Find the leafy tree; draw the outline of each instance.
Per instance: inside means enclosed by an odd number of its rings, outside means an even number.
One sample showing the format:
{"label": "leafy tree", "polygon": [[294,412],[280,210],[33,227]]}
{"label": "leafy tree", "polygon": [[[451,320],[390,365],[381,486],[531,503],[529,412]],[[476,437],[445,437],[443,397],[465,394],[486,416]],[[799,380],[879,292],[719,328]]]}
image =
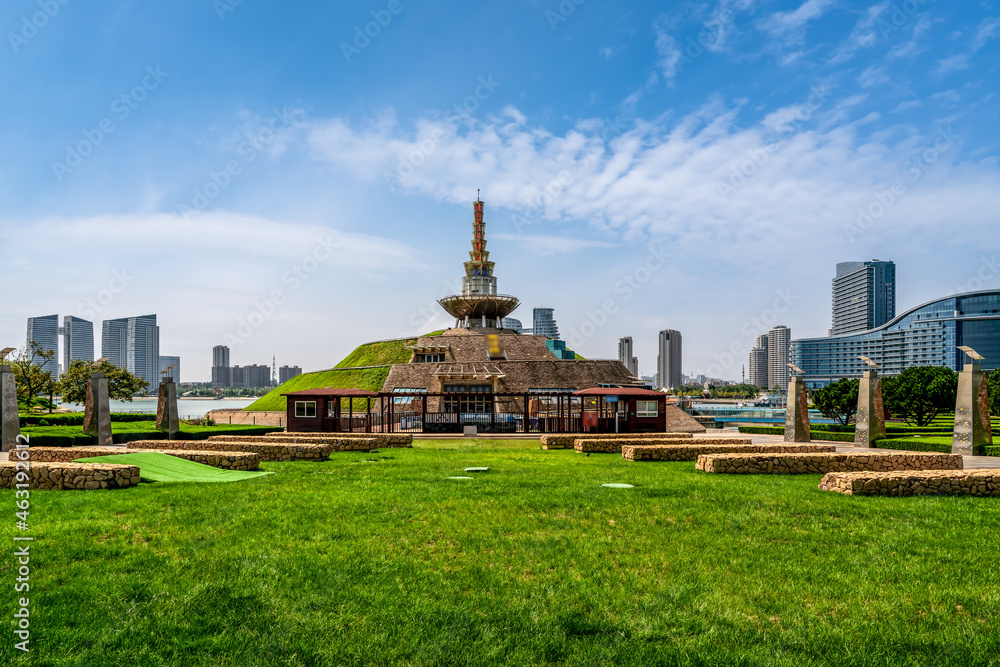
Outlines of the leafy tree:
{"label": "leafy tree", "polygon": [[906,369],[899,376],[882,378],[883,402],[892,414],[903,417],[907,422],[922,426],[929,425],[937,415],[954,409],[957,390],[957,374],[947,367],[935,366],[919,366]]}
{"label": "leafy tree", "polygon": [[90,379],[91,372],[96,371],[103,372],[108,381],[109,397],[113,400],[131,402],[134,394],[144,394],[148,386],[148,382],[132,374],[125,369],[105,361],[96,368],[92,367],[92,362],[81,360],[74,360],[65,371],[60,381],[59,386],[64,401],[70,403],[85,403],[88,383]]}
{"label": "leafy tree", "polygon": [[42,369],[45,364],[56,357],[56,351],[44,350],[41,345],[33,341],[29,341],[26,347],[16,353],[9,361],[17,383],[17,389],[18,403],[28,408],[32,407],[38,395],[48,390],[52,381],[50,374]]}
{"label": "leafy tree", "polygon": [[813,406],[827,418],[834,419],[840,424],[846,426],[855,416],[857,409],[860,383],[858,379],[845,378],[814,391],[812,395]]}
{"label": "leafy tree", "polygon": [[761,389],[757,385],[743,384],[711,386],[711,393],[713,398],[753,398],[759,395]]}
{"label": "leafy tree", "polygon": [[987,378],[990,401],[989,403],[991,416],[1000,416],[1000,367],[992,372]]}

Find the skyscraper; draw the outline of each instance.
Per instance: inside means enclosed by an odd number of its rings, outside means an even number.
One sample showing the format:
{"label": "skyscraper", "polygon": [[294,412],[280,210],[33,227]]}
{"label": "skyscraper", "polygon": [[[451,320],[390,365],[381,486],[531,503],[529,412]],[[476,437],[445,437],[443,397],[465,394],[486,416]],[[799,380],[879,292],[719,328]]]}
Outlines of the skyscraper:
{"label": "skyscraper", "polygon": [[619,340],[618,347],[618,356],[619,360],[629,371],[634,377],[638,377],[637,358],[633,356],[633,339],[630,337],[624,337]]}
{"label": "skyscraper", "polygon": [[680,331],[668,330],[659,331],[659,338],[657,362],[657,388],[673,389],[682,385],[682,344]]}
{"label": "skyscraper", "polygon": [[42,370],[50,374],[53,379],[57,379],[59,371],[58,350],[58,340],[59,334],[58,315],[27,318],[27,332],[26,345],[33,342],[40,346],[42,351],[52,351],[58,353],[42,365]]}
{"label": "skyscraper", "polygon": [[876,260],[868,262],[843,262],[837,264],[832,293],[832,325],[829,331],[830,336],[869,330],[885,324],[895,317],[895,264],[891,261]]}
{"label": "skyscraper", "polygon": [[109,363],[122,368],[127,368],[126,354],[127,350],[128,318],[117,318],[119,319],[105,320],[102,323],[101,356],[107,359]]}
{"label": "skyscraper", "polygon": [[94,351],[94,330],[92,322],[73,316],[63,316],[63,327],[59,330],[63,337],[63,349],[62,353],[64,370],[69,368],[72,362],[78,360],[91,361],[95,360]]}
{"label": "skyscraper", "polygon": [[230,366],[230,350],[228,346],[218,345],[213,347],[212,354],[213,358],[211,372],[211,385],[218,387],[226,387],[233,386],[232,372]]}
{"label": "skyscraper", "polygon": [[757,335],[754,348],[750,350],[749,367],[749,384],[764,388],[769,388],[769,379],[768,334]]}
{"label": "skyscraper", "polygon": [[[180,384],[180,356],[159,356],[159,367],[160,377],[172,377],[175,384]],[[163,371],[172,366],[170,373],[163,375]]]}
{"label": "skyscraper", "polygon": [[791,370],[788,368],[789,358],[790,329],[784,325],[778,325],[770,330],[767,336],[768,370],[768,388],[777,388],[783,391],[787,390]]}
{"label": "skyscraper", "polygon": [[559,339],[559,331],[554,316],[554,308],[533,308],[533,334],[539,336],[544,336],[555,339]]}
{"label": "skyscraper", "polygon": [[102,356],[115,365],[126,368],[130,373],[147,381],[149,385],[148,390],[156,388],[159,382],[159,328],[156,323],[156,314],[151,315],[105,320],[102,324]]}
{"label": "skyscraper", "polygon": [[297,366],[290,367],[285,365],[279,368],[278,375],[279,384],[282,384],[295,377],[302,374],[302,369]]}

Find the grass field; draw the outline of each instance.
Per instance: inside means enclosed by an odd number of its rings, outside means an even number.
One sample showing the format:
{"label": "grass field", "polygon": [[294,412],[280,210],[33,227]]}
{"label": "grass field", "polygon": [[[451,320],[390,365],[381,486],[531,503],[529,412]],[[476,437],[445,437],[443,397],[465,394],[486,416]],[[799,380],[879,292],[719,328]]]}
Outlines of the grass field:
{"label": "grass field", "polygon": [[[719,476],[695,473],[693,463],[630,463],[615,455],[584,456],[568,450],[544,451],[533,441],[418,441],[412,450],[335,454],[328,463],[264,463],[275,475],[233,484],[152,484],[111,492],[34,492],[31,497],[31,660],[16,654],[11,633],[0,645],[0,664],[93,665],[589,664],[768,665],[993,665],[1000,654],[1000,501],[980,498],[862,498],[817,491],[818,476]],[[14,611],[14,558],[0,558],[0,610],[8,620]],[[14,493],[2,491],[10,510],[1,530],[9,546],[14,522]],[[455,481],[467,466],[490,466],[490,472]],[[602,489],[609,482],[634,483],[635,489]]]}

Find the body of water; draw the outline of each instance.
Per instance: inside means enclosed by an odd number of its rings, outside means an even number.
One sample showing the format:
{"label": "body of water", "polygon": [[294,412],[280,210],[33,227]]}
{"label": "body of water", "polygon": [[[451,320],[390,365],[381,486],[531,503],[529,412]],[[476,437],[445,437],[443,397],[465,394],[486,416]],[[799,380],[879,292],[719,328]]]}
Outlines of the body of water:
{"label": "body of water", "polygon": [[[256,399],[202,399],[178,398],[178,415],[183,419],[202,417],[212,410],[223,409],[241,409],[251,404]],[[110,401],[110,408],[112,412],[146,413],[156,414],[157,400],[154,396],[145,398],[136,398],[132,402]],[[83,405],[64,404],[66,407],[83,412]],[[60,403],[60,408],[64,405]]]}

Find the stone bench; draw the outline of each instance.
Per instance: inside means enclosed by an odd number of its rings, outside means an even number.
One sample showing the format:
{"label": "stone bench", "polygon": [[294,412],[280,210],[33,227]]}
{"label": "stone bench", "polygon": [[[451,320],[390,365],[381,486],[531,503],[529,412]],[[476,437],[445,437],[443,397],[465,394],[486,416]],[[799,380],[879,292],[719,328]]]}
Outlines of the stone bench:
{"label": "stone bench", "polygon": [[655,439],[637,438],[599,439],[581,438],[574,441],[574,448],[577,452],[586,453],[621,453],[624,446],[654,446],[674,444],[687,445],[705,445],[709,444],[728,445],[748,445],[752,443],[751,438],[714,438],[710,439],[704,438],[699,439],[689,438],[659,438]]}
{"label": "stone bench", "polygon": [[[158,449],[157,452],[227,470],[250,471],[257,470],[262,459],[261,454],[256,452],[224,451],[186,451],[178,449]],[[29,460],[44,462],[72,462],[77,459],[130,453],[125,447],[88,447],[54,448],[36,447],[29,450]]]}
{"label": "stone bench", "polygon": [[796,453],[748,454],[709,454],[698,457],[696,469],[711,473],[732,474],[823,474],[833,472],[856,472],[867,471],[876,472],[930,470],[962,470],[963,460],[961,455],[934,453]]}
{"label": "stone bench", "polygon": [[541,435],[539,439],[543,449],[560,449],[573,448],[576,439],[621,439],[627,437],[647,439],[692,439],[692,433],[674,433],[666,432],[661,433],[621,434],[588,434],[584,433],[570,434],[555,434]]}
{"label": "stone bench", "polygon": [[899,472],[832,472],[825,475],[818,486],[820,490],[837,492],[849,495],[911,496],[916,495],[943,495],[1000,496],[1000,469],[970,469],[957,471],[940,471],[934,470]]}
{"label": "stone bench", "polygon": [[714,440],[705,439],[697,441],[709,444],[694,444],[681,442],[667,445],[628,445],[622,447],[622,455],[626,460],[635,461],[698,461],[699,457],[707,454],[780,453],[805,453],[836,452],[835,445],[783,444],[715,444]]}
{"label": "stone bench", "polygon": [[291,445],[304,444],[320,446],[327,456],[331,453],[339,451],[362,451],[366,452],[374,449],[378,449],[377,442],[374,438],[322,438],[318,437],[306,438],[297,438],[287,441],[267,439],[256,436],[238,436],[234,437],[218,436],[209,437],[209,442],[223,442],[262,445]]}
{"label": "stone bench", "polygon": [[180,450],[186,452],[196,451],[217,453],[226,452],[250,452],[259,454],[262,461],[327,460],[330,451],[328,446],[312,444],[259,443],[219,441],[215,440],[175,441],[153,440],[149,441],[133,441],[126,444],[129,450]]}
{"label": "stone bench", "polygon": [[[140,471],[139,466],[95,463],[28,462],[29,471],[22,470],[24,462],[14,461],[0,461],[0,488],[16,488],[17,484],[29,483],[29,489],[76,490],[109,489],[125,488],[137,485],[140,481]],[[18,463],[22,464],[21,471],[16,468]]]}

